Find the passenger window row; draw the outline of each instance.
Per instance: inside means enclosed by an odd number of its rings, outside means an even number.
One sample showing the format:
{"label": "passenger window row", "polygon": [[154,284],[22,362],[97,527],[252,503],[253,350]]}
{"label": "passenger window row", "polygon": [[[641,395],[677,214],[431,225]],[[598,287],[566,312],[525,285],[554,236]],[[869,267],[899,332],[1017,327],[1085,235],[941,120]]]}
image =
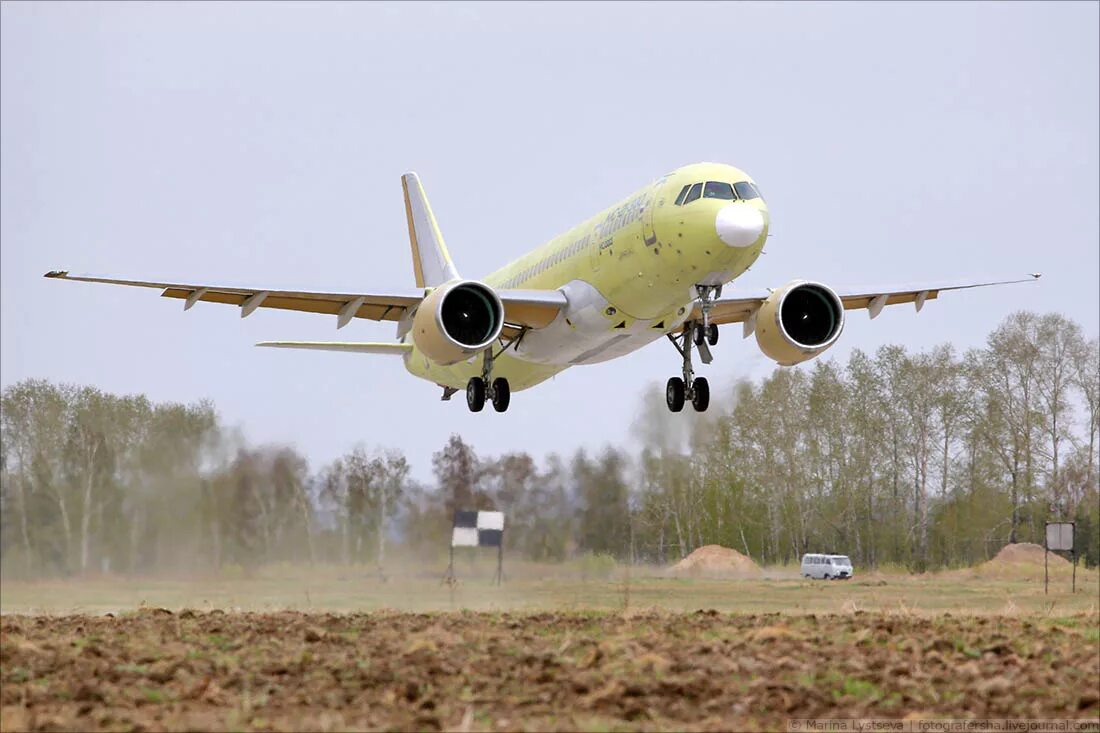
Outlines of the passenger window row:
{"label": "passenger window row", "polygon": [[675,201],[675,205],[679,206],[688,204],[701,198],[707,198],[729,200],[749,200],[762,197],[755,185],[751,182],[743,181],[732,184],[725,182],[709,181],[705,183],[686,184],[681,190]]}
{"label": "passenger window row", "polygon": [[525,282],[535,276],[579,253],[588,242],[587,238],[577,241],[569,247],[559,251],[528,268],[503,283],[502,287],[506,289],[515,287]]}

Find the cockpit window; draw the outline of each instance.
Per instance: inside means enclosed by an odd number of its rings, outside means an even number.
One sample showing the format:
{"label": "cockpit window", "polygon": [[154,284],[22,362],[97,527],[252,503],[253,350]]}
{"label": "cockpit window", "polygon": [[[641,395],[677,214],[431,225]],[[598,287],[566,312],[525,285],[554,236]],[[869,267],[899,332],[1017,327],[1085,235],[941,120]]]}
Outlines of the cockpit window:
{"label": "cockpit window", "polygon": [[702,183],[695,183],[690,189],[686,197],[683,202],[684,205],[688,204],[700,198],[703,185]]}
{"label": "cockpit window", "polygon": [[682,204],[685,197],[691,187],[691,184],[686,184],[679,193],[674,203],[674,204],[678,206]]}
{"label": "cockpit window", "polygon": [[710,181],[705,184],[703,198],[710,198],[717,199],[732,200],[736,198],[733,188],[729,183]]}
{"label": "cockpit window", "polygon": [[744,181],[733,184],[739,198],[743,200],[749,200],[757,198],[762,198],[755,185],[749,182]]}

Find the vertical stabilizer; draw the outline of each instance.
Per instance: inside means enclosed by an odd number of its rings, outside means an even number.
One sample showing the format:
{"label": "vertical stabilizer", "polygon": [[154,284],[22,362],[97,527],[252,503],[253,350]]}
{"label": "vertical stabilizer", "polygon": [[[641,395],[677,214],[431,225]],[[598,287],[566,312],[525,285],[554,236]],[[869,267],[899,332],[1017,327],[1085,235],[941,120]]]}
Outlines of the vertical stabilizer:
{"label": "vertical stabilizer", "polygon": [[421,288],[434,287],[459,277],[448,252],[418,175],[413,171],[402,176],[402,182],[409,232],[416,286]]}

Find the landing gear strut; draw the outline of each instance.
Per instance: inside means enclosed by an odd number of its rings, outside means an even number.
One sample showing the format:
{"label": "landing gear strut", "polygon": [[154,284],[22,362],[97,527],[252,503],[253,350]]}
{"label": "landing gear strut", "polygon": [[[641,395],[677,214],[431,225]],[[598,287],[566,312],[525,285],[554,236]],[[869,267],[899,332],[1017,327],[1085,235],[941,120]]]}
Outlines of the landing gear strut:
{"label": "landing gear strut", "polygon": [[666,402],[671,412],[680,412],[688,400],[697,412],[703,412],[708,409],[710,397],[709,384],[705,377],[695,377],[692,365],[692,345],[698,348],[700,357],[704,364],[710,364],[713,358],[709,347],[717,344],[719,332],[716,324],[710,322],[710,312],[716,299],[721,296],[721,286],[696,285],[702,316],[702,320],[685,322],[679,335],[668,334],[668,338],[683,358],[682,377],[674,377],[669,379],[666,385]]}
{"label": "landing gear strut", "polygon": [[671,377],[666,384],[666,403],[671,412],[681,412],[687,400],[697,412],[704,412],[708,408],[710,399],[709,384],[705,377],[695,377],[692,366],[693,324],[685,323],[679,336],[668,334],[668,338],[683,357],[682,377]]}
{"label": "landing gear strut", "polygon": [[473,412],[481,412],[488,397],[497,412],[503,412],[507,410],[510,403],[510,385],[504,377],[492,378],[492,369],[494,357],[491,347],[484,351],[484,358],[482,376],[472,378],[468,381],[466,391],[468,408]]}

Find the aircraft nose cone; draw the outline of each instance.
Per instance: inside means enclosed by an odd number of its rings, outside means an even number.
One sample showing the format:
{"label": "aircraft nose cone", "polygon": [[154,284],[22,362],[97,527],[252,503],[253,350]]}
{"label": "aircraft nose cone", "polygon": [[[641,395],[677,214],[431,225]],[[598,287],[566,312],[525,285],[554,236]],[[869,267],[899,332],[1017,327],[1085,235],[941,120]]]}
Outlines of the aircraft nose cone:
{"label": "aircraft nose cone", "polygon": [[753,206],[744,204],[731,204],[721,209],[716,216],[716,229],[718,236],[723,242],[732,247],[748,247],[755,243],[762,234],[765,224],[762,214]]}

